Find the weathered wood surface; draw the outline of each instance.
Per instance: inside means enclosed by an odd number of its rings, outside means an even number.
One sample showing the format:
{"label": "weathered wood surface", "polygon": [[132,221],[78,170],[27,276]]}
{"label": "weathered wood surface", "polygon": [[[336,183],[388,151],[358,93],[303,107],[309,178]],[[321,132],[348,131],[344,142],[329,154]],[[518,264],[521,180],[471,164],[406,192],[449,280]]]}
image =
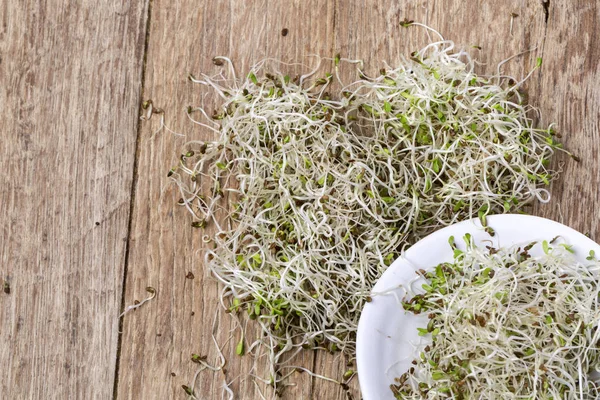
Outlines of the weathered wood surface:
{"label": "weathered wood surface", "polygon": [[[159,293],[155,301],[127,316],[124,321],[118,398],[182,398],[186,395],[180,386],[190,384],[197,368],[190,360],[191,353],[207,355],[210,362],[215,363],[216,349],[210,336],[213,330],[227,360],[227,374],[204,372],[199,376],[195,391],[201,399],[220,398],[223,384],[233,381],[232,388],[241,398],[259,399],[260,395],[251,379],[246,379],[252,366],[247,358],[241,358],[234,353],[239,334],[229,315],[222,312],[218,303],[218,289],[214,280],[205,274],[200,254],[202,231],[191,227],[190,216],[176,204],[181,195],[169,185],[166,173],[178,160],[181,149],[186,140],[211,138],[211,133],[199,129],[188,120],[185,109],[190,105],[204,104],[210,110],[219,104],[210,91],[188,82],[188,74],[212,74],[221,70],[212,63],[214,55],[224,55],[233,59],[239,72],[245,71],[251,63],[269,56],[292,62],[300,60],[310,63],[309,54],[331,55],[333,51],[334,3],[325,1],[317,2],[296,1],[292,2],[240,1],[206,1],[201,5],[183,1],[154,2],[152,7],[144,97],[163,109],[167,126],[173,131],[187,135],[184,139],[166,131],[154,133],[161,126],[160,115],[156,114],[147,122],[142,123],[131,237],[131,246],[125,297],[129,303],[145,296],[145,286],[154,286]],[[309,376],[305,374],[294,378],[298,386],[289,389],[290,398],[310,398],[312,383]],[[299,362],[309,368],[313,365],[313,353],[308,353]],[[190,271],[196,278],[185,279]],[[288,28],[287,36],[282,36],[283,28]],[[217,326],[212,325],[216,316]]]}
{"label": "weathered wood surface", "polygon": [[127,238],[144,46],[146,9],[143,2],[81,1],[76,5],[69,1],[49,2],[1,1],[0,6],[0,106],[2,113],[0,154],[0,282],[11,287],[0,293],[0,399],[108,399],[112,397],[117,354],[118,326]]}
{"label": "weathered wood surface", "polygon": [[[564,162],[564,178],[552,184],[552,202],[534,207],[535,214],[555,219],[600,240],[599,110],[600,106],[598,59],[600,44],[596,27],[600,19],[600,5],[596,2],[522,0],[467,2],[460,0],[383,1],[369,0],[204,1],[198,2],[151,0],[149,14],[144,1],[67,6],[10,2],[0,3],[0,102],[5,113],[0,144],[0,227],[0,281],[10,283],[11,294],[0,293],[0,353],[0,398],[111,398],[116,367],[118,371],[116,399],[162,399],[186,397],[180,385],[189,385],[198,366],[190,361],[191,352],[206,355],[214,362],[217,354],[210,335],[214,332],[227,360],[227,374],[201,372],[195,386],[200,399],[220,399],[224,382],[230,383],[238,399],[260,399],[259,389],[269,398],[269,389],[245,379],[253,366],[248,357],[236,357],[234,348],[239,334],[229,315],[222,312],[217,301],[218,286],[204,271],[200,254],[202,231],[191,229],[188,212],[176,205],[179,196],[165,177],[186,140],[212,137],[186,118],[187,105],[218,106],[218,100],[208,91],[187,81],[188,74],[218,72],[211,60],[214,55],[229,55],[242,75],[252,63],[267,56],[314,65],[312,54],[364,59],[366,72],[378,71],[384,61],[392,64],[429,41],[423,28],[401,28],[398,23],[406,18],[428,24],[459,45],[482,47],[470,49],[482,73],[493,73],[498,62],[527,49],[536,49],[509,62],[503,69],[516,76],[525,76],[541,55],[544,65],[527,83],[531,103],[541,109],[544,123],[556,122],[566,146],[581,158],[580,164],[560,155],[557,162]],[[286,399],[347,399],[342,387],[298,373],[285,394]],[[306,352],[297,362],[338,380],[345,369],[343,361],[329,355]],[[147,296],[146,286],[157,288],[157,298],[124,317],[119,358],[117,316],[122,293],[126,306]],[[143,96],[165,112],[138,122],[143,57],[147,58]],[[169,128],[183,137],[160,128],[163,115]],[[350,393],[358,400],[357,382],[354,378]],[[147,15],[150,19],[146,52],[144,46]],[[304,69],[290,67],[290,74]],[[138,124],[140,135],[136,151]]]}

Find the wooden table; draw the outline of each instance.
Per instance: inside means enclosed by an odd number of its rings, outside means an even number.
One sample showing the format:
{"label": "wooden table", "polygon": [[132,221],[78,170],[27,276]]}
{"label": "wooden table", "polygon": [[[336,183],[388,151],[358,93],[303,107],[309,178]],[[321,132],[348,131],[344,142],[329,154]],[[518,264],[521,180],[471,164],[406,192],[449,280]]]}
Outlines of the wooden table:
{"label": "wooden table", "polygon": [[[214,55],[228,55],[242,74],[254,62],[266,56],[312,63],[311,54],[363,58],[367,72],[379,70],[382,60],[392,63],[428,42],[423,29],[399,27],[404,17],[426,23],[460,44],[482,46],[470,52],[483,63],[479,72],[494,72],[497,62],[530,48],[536,49],[511,61],[505,70],[521,78],[533,68],[537,56],[543,57],[543,66],[527,83],[531,103],[542,110],[542,123],[557,122],[564,145],[581,158],[580,163],[558,156],[555,166],[564,161],[563,177],[552,185],[552,202],[535,206],[534,213],[560,221],[599,240],[600,75],[598,71],[600,4],[593,0],[417,1],[362,0],[94,1],[62,1],[5,1],[0,4],[0,181],[0,278],[5,292],[0,294],[0,399],[155,399],[186,398],[181,385],[190,383],[198,366],[190,361],[191,352],[216,357],[210,333],[214,331],[227,359],[227,373],[200,373],[195,391],[200,399],[220,399],[225,380],[241,399],[259,399],[258,389],[247,376],[252,364],[248,357],[235,356],[235,339],[227,342],[234,324],[217,304],[218,285],[205,274],[200,255],[201,231],[190,228],[190,216],[176,204],[178,196],[166,176],[186,138],[163,130],[157,133],[163,115],[168,128],[192,138],[210,138],[209,134],[191,123],[184,112],[188,105],[217,106],[216,98],[187,79],[189,73],[217,72],[211,60]],[[297,386],[287,389],[285,399],[347,399],[342,387],[298,374],[291,379]],[[338,380],[345,369],[338,358],[307,352],[297,362]],[[146,297],[146,286],[156,287],[158,297],[119,320],[122,308]],[[143,99],[165,111],[141,121]],[[359,399],[355,378],[351,393]],[[185,278],[190,271],[196,279]]]}

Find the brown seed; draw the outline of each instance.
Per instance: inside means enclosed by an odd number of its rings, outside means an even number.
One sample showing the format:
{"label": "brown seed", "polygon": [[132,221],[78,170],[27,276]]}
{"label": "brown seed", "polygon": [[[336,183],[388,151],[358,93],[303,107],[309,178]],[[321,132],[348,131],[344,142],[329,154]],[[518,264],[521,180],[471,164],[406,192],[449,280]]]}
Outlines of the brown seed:
{"label": "brown seed", "polygon": [[194,279],[195,277],[194,275],[191,271],[187,273],[186,278],[189,279]]}
{"label": "brown seed", "polygon": [[286,28],[283,28],[281,32],[281,35],[285,37],[289,32],[290,31]]}
{"label": "brown seed", "polygon": [[186,393],[187,394],[191,396],[192,395],[194,395],[194,393],[192,389],[186,385],[183,385],[181,386]]}
{"label": "brown seed", "polygon": [[536,307],[529,307],[527,308],[526,309],[526,310],[535,315],[540,315],[539,309]]}

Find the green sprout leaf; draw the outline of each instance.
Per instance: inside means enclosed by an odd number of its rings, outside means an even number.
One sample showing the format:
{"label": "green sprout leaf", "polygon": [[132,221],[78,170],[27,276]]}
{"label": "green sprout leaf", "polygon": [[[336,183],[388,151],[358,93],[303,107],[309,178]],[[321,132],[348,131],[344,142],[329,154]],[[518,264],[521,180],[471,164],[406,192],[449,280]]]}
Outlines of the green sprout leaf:
{"label": "green sprout leaf", "polygon": [[544,240],[542,243],[542,247],[543,251],[545,254],[549,254],[549,250],[550,250],[549,244],[547,240]]}
{"label": "green sprout leaf", "polygon": [[242,356],[245,354],[244,335],[242,334],[241,338],[236,347],[236,354],[240,356]]}
{"label": "green sprout leaf", "polygon": [[542,58],[540,57],[538,57],[536,61],[536,68],[540,68],[542,65]]}
{"label": "green sprout leaf", "polygon": [[249,79],[256,85],[258,85],[258,80],[256,76],[253,72],[250,72],[248,75],[248,79]]}

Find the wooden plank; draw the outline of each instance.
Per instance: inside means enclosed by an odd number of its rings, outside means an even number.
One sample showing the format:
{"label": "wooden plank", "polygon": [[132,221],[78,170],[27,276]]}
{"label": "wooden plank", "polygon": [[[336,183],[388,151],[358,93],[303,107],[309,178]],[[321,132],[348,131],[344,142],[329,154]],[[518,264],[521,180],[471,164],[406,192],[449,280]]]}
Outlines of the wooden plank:
{"label": "wooden plank", "polygon": [[[541,47],[544,28],[544,16],[539,13],[543,7],[536,2],[509,1],[500,3],[484,2],[474,7],[466,7],[464,1],[412,1],[404,2],[355,0],[338,2],[336,13],[336,48],[345,57],[364,60],[364,68],[367,74],[377,74],[385,61],[392,66],[430,42],[425,30],[419,27],[402,28],[399,23],[405,19],[423,23],[439,31],[446,39],[453,40],[458,46],[469,50],[473,57],[486,65],[480,66],[480,73],[485,74],[495,73],[497,64],[502,60],[528,49],[537,44]],[[339,379],[348,368],[342,358],[319,352],[315,363],[318,373]],[[342,387],[325,383],[315,383],[313,398],[342,399],[349,398]],[[535,55],[518,58],[503,70],[523,77],[535,62]],[[353,379],[349,393],[352,398],[359,399],[358,380]],[[513,21],[512,34],[510,26],[511,12],[519,14],[519,21]],[[354,71],[346,71],[346,78],[350,79]],[[475,49],[474,45],[481,46],[482,51]],[[436,34],[431,34],[432,39],[437,40]]]}
{"label": "wooden plank", "polygon": [[597,60],[600,55],[600,42],[596,26],[600,20],[600,4],[596,2],[572,2],[564,0],[549,1],[545,43],[543,51],[544,64],[535,90],[531,91],[532,102],[539,105],[546,123],[556,122],[558,132],[563,136],[561,140],[567,148],[582,160],[578,163],[564,156],[559,157],[564,164],[563,174],[552,186],[552,202],[536,208],[536,213],[563,223],[590,236],[596,242],[600,241],[600,219],[597,212],[600,207],[600,174],[599,170],[600,148],[600,77]]}
{"label": "wooden plank", "polygon": [[[203,104],[210,109],[220,104],[209,91],[187,81],[188,74],[214,73],[220,70],[210,61],[214,55],[225,55],[234,60],[238,73],[245,73],[251,64],[267,56],[293,62],[300,60],[313,64],[310,54],[333,56],[333,1],[301,1],[277,2],[236,0],[192,2],[177,1],[154,3],[152,10],[145,96],[165,111],[167,125],[173,130],[187,135],[187,139],[164,131],[153,134],[160,126],[160,115],[155,115],[142,125],[138,173],[136,184],[126,294],[127,304],[145,297],[144,287],[153,286],[159,291],[156,299],[124,318],[118,398],[185,398],[181,385],[189,385],[197,368],[190,360],[191,353],[208,355],[211,362],[215,361],[216,351],[210,335],[214,332],[227,360],[227,374],[204,372],[198,378],[196,393],[200,399],[220,398],[223,384],[233,381],[231,387],[241,399],[259,399],[260,395],[248,375],[253,367],[249,357],[241,358],[235,354],[235,345],[239,337],[231,318],[223,313],[218,302],[218,289],[214,279],[207,277],[203,268],[201,254],[203,232],[190,227],[191,218],[187,211],[175,205],[180,196],[170,184],[165,173],[178,161],[178,153],[186,140],[211,138],[211,133],[198,128],[189,121],[185,112],[187,106]],[[310,398],[311,380],[307,374],[299,374],[293,379],[297,386],[288,388],[286,398],[295,399]],[[298,361],[301,366],[313,367],[313,353],[307,353]],[[193,272],[195,279],[185,279],[187,272]],[[264,377],[260,364],[254,372]],[[303,70],[291,68],[290,75]],[[288,29],[287,36],[281,35],[284,28]],[[216,316],[217,326],[212,327]]]}
{"label": "wooden plank", "polygon": [[85,0],[72,5],[68,2],[35,2],[5,1],[0,4],[0,101],[3,110],[2,137],[0,149],[0,282],[10,284],[10,294],[0,293],[0,397],[7,399],[107,399],[112,396],[117,349],[118,327],[134,159],[146,16],[145,2],[120,3]]}

